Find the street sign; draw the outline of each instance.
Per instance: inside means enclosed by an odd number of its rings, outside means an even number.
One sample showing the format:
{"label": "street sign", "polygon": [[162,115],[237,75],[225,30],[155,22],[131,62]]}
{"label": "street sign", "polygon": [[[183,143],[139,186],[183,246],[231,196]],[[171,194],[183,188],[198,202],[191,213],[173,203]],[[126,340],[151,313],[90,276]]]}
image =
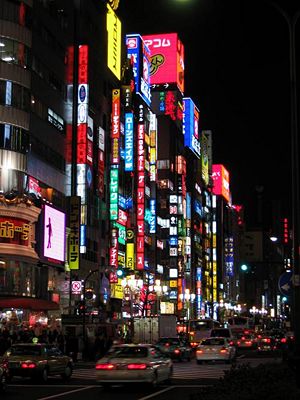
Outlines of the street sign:
{"label": "street sign", "polygon": [[292,287],[292,281],[293,275],[291,271],[285,271],[279,278],[278,285],[280,293],[283,295],[287,296],[291,295]]}

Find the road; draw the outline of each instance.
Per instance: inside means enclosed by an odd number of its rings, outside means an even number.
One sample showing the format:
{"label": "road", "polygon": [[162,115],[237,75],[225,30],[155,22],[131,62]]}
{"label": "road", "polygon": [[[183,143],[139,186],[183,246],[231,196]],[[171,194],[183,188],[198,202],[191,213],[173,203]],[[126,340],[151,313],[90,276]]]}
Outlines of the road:
{"label": "road", "polygon": [[[104,391],[102,387],[95,382],[95,376],[94,363],[82,363],[77,365],[73,373],[71,380],[67,384],[55,377],[50,377],[47,384],[32,384],[31,380],[15,378],[9,386],[7,393],[3,395],[3,399],[14,400],[50,400],[54,399],[69,400],[85,399],[92,400],[110,400],[114,399],[131,400],[169,400],[175,396],[181,400],[189,400],[191,394],[198,392],[200,387],[208,385],[212,385],[220,378],[224,376],[225,371],[231,369],[230,365],[220,363],[197,365],[195,359],[190,362],[174,363],[174,374],[170,385],[162,385],[155,389],[148,388],[144,385],[135,385],[131,387],[115,386],[108,391]],[[279,362],[281,358],[263,357],[244,357],[242,354],[237,361],[237,366],[247,362],[252,366],[277,360]]]}

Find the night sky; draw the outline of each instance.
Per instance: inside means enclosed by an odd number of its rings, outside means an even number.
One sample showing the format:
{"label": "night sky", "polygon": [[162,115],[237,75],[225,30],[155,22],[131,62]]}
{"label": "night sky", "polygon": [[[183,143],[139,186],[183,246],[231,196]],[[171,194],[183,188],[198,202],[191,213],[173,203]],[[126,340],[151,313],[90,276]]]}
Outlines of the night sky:
{"label": "night sky", "polygon": [[[185,96],[191,97],[200,110],[200,128],[213,130],[213,162],[223,164],[229,171],[233,204],[245,204],[246,218],[252,218],[257,190],[263,189],[265,199],[280,199],[288,210],[291,186],[290,145],[290,117],[289,50],[288,26],[282,15],[271,5],[262,0],[121,0],[117,13],[123,23],[123,33],[138,33],[143,34],[177,32],[185,47]],[[294,14],[297,9],[293,0],[275,0],[288,14]],[[300,20],[296,32],[296,49],[300,48]]]}

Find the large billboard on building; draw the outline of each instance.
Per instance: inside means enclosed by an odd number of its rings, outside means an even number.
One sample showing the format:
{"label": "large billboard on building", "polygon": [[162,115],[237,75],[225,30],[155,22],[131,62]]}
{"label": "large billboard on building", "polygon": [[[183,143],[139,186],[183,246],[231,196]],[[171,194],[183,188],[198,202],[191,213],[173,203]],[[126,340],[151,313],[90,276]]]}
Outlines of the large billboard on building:
{"label": "large billboard on building", "polygon": [[222,164],[213,164],[212,167],[213,190],[213,194],[217,195],[221,195],[228,203],[230,199],[230,184],[229,173]]}
{"label": "large billboard on building", "polygon": [[200,149],[199,126],[199,109],[195,105],[191,98],[184,98],[183,101],[184,108],[183,113],[183,125],[184,141],[184,145],[190,148],[199,159],[200,157],[201,149]]}
{"label": "large billboard on building", "polygon": [[107,44],[107,59],[108,67],[119,80],[121,79],[121,55],[122,37],[121,30],[122,28],[121,23],[117,16],[108,3],[107,5],[107,19],[106,23],[108,43]]}
{"label": "large billboard on building", "polygon": [[150,77],[150,53],[148,48],[145,44],[141,36],[137,34],[126,35],[127,57],[133,61],[133,69],[136,93],[140,95],[147,105],[150,106],[151,102]]}
{"label": "large billboard on building", "polygon": [[[176,84],[179,89],[183,94],[184,90],[184,47],[178,37],[177,33],[164,33],[166,34],[144,35],[143,38],[151,53],[151,62],[150,75],[151,85],[161,85]],[[165,85],[165,89],[169,88]]]}
{"label": "large billboard on building", "polygon": [[65,249],[66,227],[66,218],[65,213],[54,208],[46,204],[44,207],[44,213],[43,236],[43,256],[49,260],[64,262],[65,260]]}

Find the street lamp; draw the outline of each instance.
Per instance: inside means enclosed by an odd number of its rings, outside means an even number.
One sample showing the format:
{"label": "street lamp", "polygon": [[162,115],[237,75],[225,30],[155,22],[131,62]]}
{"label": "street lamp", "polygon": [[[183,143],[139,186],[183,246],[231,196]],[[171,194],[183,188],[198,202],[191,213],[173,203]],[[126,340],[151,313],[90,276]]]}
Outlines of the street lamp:
{"label": "street lamp", "polygon": [[[183,306],[187,311],[186,319],[189,320],[191,317],[191,306],[193,303],[196,297],[197,296],[193,293],[190,293],[190,289],[185,289],[184,293],[180,293],[179,296],[180,300],[183,302]],[[186,304],[186,308],[185,306]]]}

